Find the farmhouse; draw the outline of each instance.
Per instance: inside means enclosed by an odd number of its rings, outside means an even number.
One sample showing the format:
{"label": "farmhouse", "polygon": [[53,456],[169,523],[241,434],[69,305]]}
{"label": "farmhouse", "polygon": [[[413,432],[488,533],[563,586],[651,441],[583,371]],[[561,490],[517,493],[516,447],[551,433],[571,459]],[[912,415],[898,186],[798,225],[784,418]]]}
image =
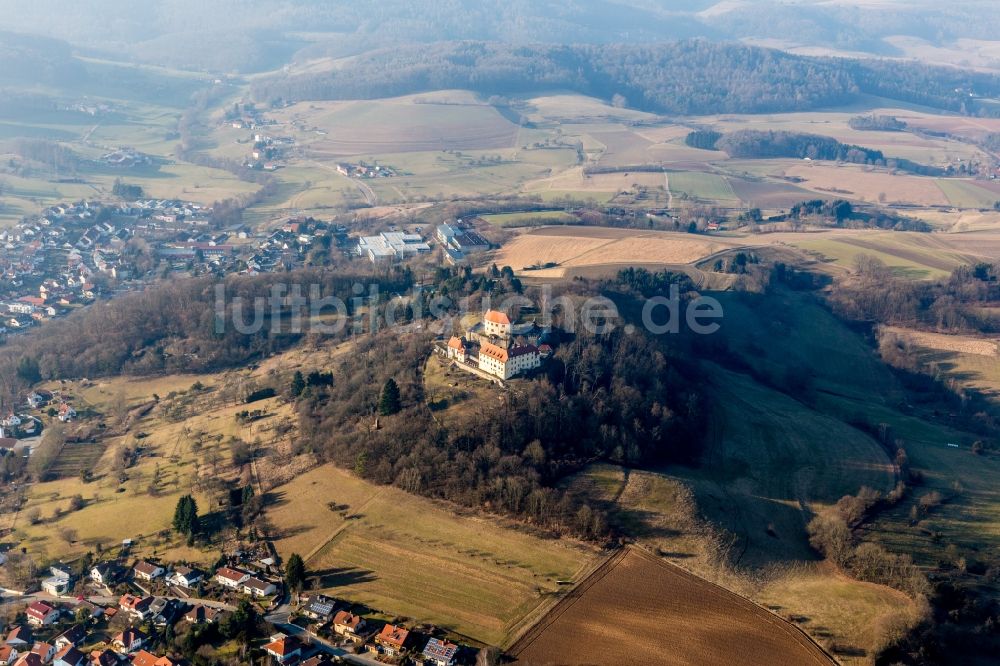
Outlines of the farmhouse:
{"label": "farmhouse", "polygon": [[431,251],[430,247],[419,235],[400,232],[384,232],[377,236],[363,237],[358,242],[357,255],[368,257],[372,263],[380,263],[395,260],[401,260]]}

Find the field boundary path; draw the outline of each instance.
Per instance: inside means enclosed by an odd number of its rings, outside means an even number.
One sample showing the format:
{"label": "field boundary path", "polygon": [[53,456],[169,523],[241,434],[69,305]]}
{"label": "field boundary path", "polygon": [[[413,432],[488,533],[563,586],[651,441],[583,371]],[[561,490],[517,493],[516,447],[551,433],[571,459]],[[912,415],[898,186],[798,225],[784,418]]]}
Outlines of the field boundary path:
{"label": "field boundary path", "polygon": [[[352,525],[354,521],[346,518],[345,521],[334,530],[328,537],[324,539],[306,554],[303,558],[303,562],[308,564],[311,559],[318,555],[321,551],[338,537],[343,532]],[[374,501],[384,494],[384,489],[380,489],[352,512],[360,516],[365,509]]]}
{"label": "field boundary path", "polygon": [[541,636],[544,631],[552,624],[588,590],[614,569],[630,552],[627,546],[614,552],[602,563],[583,579],[567,594],[561,599],[546,613],[539,618],[537,622],[526,630],[510,647],[507,652],[515,657]]}

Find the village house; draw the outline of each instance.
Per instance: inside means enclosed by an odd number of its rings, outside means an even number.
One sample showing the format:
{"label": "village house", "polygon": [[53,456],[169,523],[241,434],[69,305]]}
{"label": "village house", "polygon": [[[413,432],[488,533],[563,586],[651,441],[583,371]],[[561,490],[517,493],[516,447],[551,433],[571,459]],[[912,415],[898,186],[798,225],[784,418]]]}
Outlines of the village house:
{"label": "village house", "polygon": [[93,581],[101,585],[108,586],[115,584],[123,578],[126,570],[118,564],[110,562],[102,562],[92,567],[90,571],[90,576]]}
{"label": "village house", "polygon": [[302,614],[314,620],[324,622],[330,619],[333,613],[336,604],[335,600],[323,595],[316,595],[309,598],[308,602],[302,607]]}
{"label": "village house", "polygon": [[148,637],[141,630],[134,628],[128,628],[116,635],[112,640],[111,644],[114,649],[122,654],[130,654],[143,648],[148,641]]}
{"label": "village house", "polygon": [[24,654],[15,662],[15,666],[44,666],[44,663],[38,655],[32,652]]}
{"label": "village house", "polygon": [[35,601],[26,609],[27,621],[33,626],[39,627],[51,625],[58,621],[60,614],[59,609],[43,601]]}
{"label": "village house", "polygon": [[54,657],[53,666],[84,666],[87,661],[86,656],[75,647],[76,646],[67,646],[56,652]]}
{"label": "village house", "polygon": [[391,657],[399,656],[405,650],[405,645],[409,638],[409,631],[405,628],[390,624],[386,624],[375,638],[376,649],[381,648],[382,652]]}
{"label": "village house", "polygon": [[17,660],[19,653],[17,646],[11,645],[0,645],[0,666],[12,666]]}
{"label": "village house", "polygon": [[215,608],[199,604],[194,606],[187,611],[183,618],[186,622],[197,625],[202,624],[209,624],[214,623],[221,614],[221,611]]}
{"label": "village house", "polygon": [[21,625],[13,628],[7,635],[3,644],[10,645],[22,648],[26,648],[34,642],[33,632],[30,626]]}
{"label": "village house", "polygon": [[357,643],[363,640],[363,635],[366,629],[366,621],[361,616],[355,615],[347,611],[340,611],[334,616],[333,623],[333,628],[335,633]]}
{"label": "village house", "polygon": [[51,662],[56,654],[56,650],[55,646],[44,642],[36,642],[31,648],[30,653],[35,655],[40,659],[43,664],[47,664]]}
{"label": "village house", "polygon": [[119,601],[119,607],[122,611],[139,620],[143,620],[150,616],[150,611],[153,601],[153,597],[140,597],[129,594],[124,594]]}
{"label": "village house", "polygon": [[139,650],[131,656],[132,666],[174,666],[176,662],[165,656],[157,656],[145,650]]}
{"label": "village house", "polygon": [[165,569],[157,564],[146,561],[139,561],[133,569],[135,577],[141,580],[151,581],[161,576],[165,573]]}
{"label": "village house", "polygon": [[458,646],[445,640],[440,640],[436,638],[431,638],[425,647],[422,654],[425,662],[429,662],[435,666],[453,666],[455,662],[455,658],[458,650]]}
{"label": "village house", "polygon": [[204,579],[204,573],[200,570],[182,565],[177,567],[168,575],[167,579],[168,583],[189,589],[198,585]]}
{"label": "village house", "polygon": [[62,650],[68,646],[78,646],[83,643],[87,636],[87,632],[83,625],[75,625],[55,638],[54,642],[58,650]]}
{"label": "village house", "polygon": [[243,593],[255,597],[260,598],[273,595],[277,589],[274,583],[254,577],[251,577],[242,584]]}
{"label": "village house", "polygon": [[58,413],[58,418],[61,422],[66,423],[70,422],[77,417],[77,412],[71,405],[64,403],[60,406]]}
{"label": "village house", "polygon": [[286,664],[296,661],[301,658],[302,650],[300,641],[294,637],[286,636],[283,634],[277,634],[270,637],[270,642],[264,645],[264,649],[274,660],[278,664]]}
{"label": "village house", "polygon": [[90,662],[91,666],[117,666],[120,661],[119,655],[110,649],[106,649],[101,651],[92,651],[90,655]]}
{"label": "village house", "polygon": [[240,589],[244,583],[250,579],[250,574],[243,571],[227,567],[222,567],[216,571],[215,580],[221,585],[236,590]]}
{"label": "village house", "polygon": [[72,579],[64,574],[64,571],[52,576],[42,581],[41,586],[45,592],[53,596],[61,596],[66,594],[72,586]]}

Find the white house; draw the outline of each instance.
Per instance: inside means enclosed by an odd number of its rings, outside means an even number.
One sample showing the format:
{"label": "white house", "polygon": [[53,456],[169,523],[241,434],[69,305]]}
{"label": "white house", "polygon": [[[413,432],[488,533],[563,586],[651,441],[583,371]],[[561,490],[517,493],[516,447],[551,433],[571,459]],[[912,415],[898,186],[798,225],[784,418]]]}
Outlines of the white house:
{"label": "white house", "polygon": [[250,574],[243,571],[226,567],[222,567],[216,571],[215,579],[219,584],[232,589],[240,589],[244,583],[250,579]]}
{"label": "white house", "polygon": [[177,566],[174,571],[170,573],[167,579],[169,583],[186,588],[193,588],[203,579],[204,575],[200,570],[184,566]]}
{"label": "white house", "polygon": [[71,583],[71,579],[64,576],[53,576],[44,580],[41,584],[42,590],[53,596],[60,596],[64,595],[69,591]]}
{"label": "white house", "polygon": [[157,564],[146,561],[141,561],[136,564],[133,570],[136,578],[147,581],[151,581],[165,574],[165,569]]}
{"label": "white house", "polygon": [[255,577],[252,577],[243,583],[243,592],[248,595],[256,597],[264,597],[272,595],[277,591],[276,585],[268,581],[259,579]]}

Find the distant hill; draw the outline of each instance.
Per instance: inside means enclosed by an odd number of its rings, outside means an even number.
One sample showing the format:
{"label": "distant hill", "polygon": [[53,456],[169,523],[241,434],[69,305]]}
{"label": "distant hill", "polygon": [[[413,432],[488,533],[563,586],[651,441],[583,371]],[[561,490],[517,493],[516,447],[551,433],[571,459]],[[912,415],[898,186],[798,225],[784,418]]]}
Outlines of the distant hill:
{"label": "distant hill", "polygon": [[904,62],[797,56],[781,51],[738,44],[688,40],[654,45],[639,45],[515,46],[491,42],[457,42],[387,49],[355,57],[347,67],[303,75],[278,75],[256,81],[253,95],[262,102],[280,99],[319,100],[389,97],[452,88],[470,89],[486,96],[534,93],[560,88],[606,99],[621,95],[633,109],[678,114],[789,112],[849,104],[868,94],[953,112],[992,113],[995,109],[979,100],[1000,95],[1000,76]]}
{"label": "distant hill", "polygon": [[256,72],[279,68],[298,50],[300,60],[315,57],[352,55],[376,49],[421,43],[461,40],[559,44],[650,43],[699,37],[715,40],[771,40],[785,44],[884,55],[899,55],[891,40],[898,37],[923,40],[931,44],[954,46],[958,39],[994,40],[1000,32],[1000,13],[990,0],[959,0],[947,3],[918,0],[890,4],[845,0],[836,3],[808,0],[791,3],[780,0],[670,0],[391,0],[374,3],[324,2],[317,0],[161,0],[154,3],[96,0],[76,4],[58,0],[0,0],[5,29],[59,37],[80,46],[149,63],[222,72]]}

